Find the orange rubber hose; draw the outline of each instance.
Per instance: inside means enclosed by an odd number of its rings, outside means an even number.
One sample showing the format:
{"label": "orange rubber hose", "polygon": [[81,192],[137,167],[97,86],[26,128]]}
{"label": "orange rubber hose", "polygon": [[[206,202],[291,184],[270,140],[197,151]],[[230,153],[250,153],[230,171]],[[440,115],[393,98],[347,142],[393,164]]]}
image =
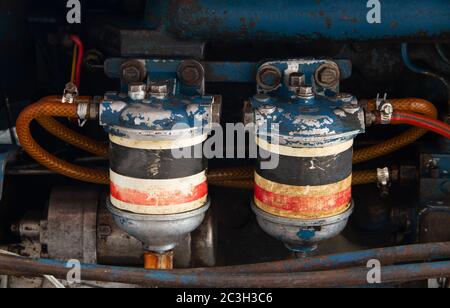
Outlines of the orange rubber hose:
{"label": "orange rubber hose", "polygon": [[218,181],[222,181],[233,180],[233,181],[240,180],[253,179],[254,175],[254,168],[250,167],[230,167],[232,168],[214,169],[209,171],[208,174],[208,181],[214,182]]}
{"label": "orange rubber hose", "polygon": [[[237,168],[222,169],[216,170],[211,170],[208,176],[208,183],[213,186],[217,186],[222,187],[244,189],[249,189],[249,190],[254,188],[253,175],[254,177],[254,169],[250,167],[239,167]],[[366,170],[362,171],[354,171],[353,176],[352,185],[355,186],[369,184],[373,183],[377,183],[378,179],[376,170]],[[233,180],[233,175],[240,175],[242,178],[237,180]],[[243,178],[243,176],[244,175],[248,178]]]}
{"label": "orange rubber hose", "polygon": [[48,97],[25,108],[18,117],[16,125],[19,140],[24,150],[39,163],[56,172],[71,178],[87,182],[99,184],[109,184],[109,172],[105,171],[87,168],[72,164],[58,158],[44,150],[34,139],[31,134],[30,125],[33,120],[43,117],[60,117],[77,118],[77,104],[65,104],[55,101],[55,97]]}
{"label": "orange rubber hose", "polygon": [[[367,161],[390,154],[416,141],[422,137],[427,133],[427,129],[417,128],[412,128],[407,131],[395,137],[376,145],[356,150],[354,153],[353,163],[356,164]],[[438,111],[433,104],[425,100],[414,98],[407,98],[405,99],[394,99],[389,101],[393,106],[395,111],[409,111],[417,113],[436,119],[438,115]],[[376,103],[374,99],[368,103],[369,110],[376,110]]]}
{"label": "orange rubber hose", "polygon": [[107,145],[101,142],[97,141],[78,133],[71,129],[65,126],[56,120],[52,117],[40,117],[36,119],[39,124],[50,133],[56,137],[74,146],[87,152],[91,153],[100,157],[107,158],[109,157],[109,149]]}
{"label": "orange rubber hose", "polygon": [[[65,126],[56,120],[51,117],[40,117],[36,119],[39,124],[51,134],[60,139],[89,153],[91,153],[100,157],[109,158],[109,149],[108,145],[85,136],[80,134],[69,128]],[[55,96],[45,98],[45,100],[54,102],[56,103],[61,102],[61,97]],[[88,102],[90,99],[90,97],[78,97],[77,100],[78,103],[84,102]]]}

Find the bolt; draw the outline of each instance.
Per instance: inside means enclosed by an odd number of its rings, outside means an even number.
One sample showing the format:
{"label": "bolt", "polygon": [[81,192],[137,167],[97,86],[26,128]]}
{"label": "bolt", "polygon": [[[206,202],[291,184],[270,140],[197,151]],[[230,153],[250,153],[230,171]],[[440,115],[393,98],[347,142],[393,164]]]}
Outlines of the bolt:
{"label": "bolt", "polygon": [[131,60],[122,64],[122,75],[121,77],[124,83],[129,84],[141,82],[145,79],[146,75],[146,72],[145,63],[135,60]]}
{"label": "bolt", "polygon": [[277,87],[278,87],[281,81],[281,74],[279,70],[275,67],[271,66],[267,66],[260,68],[260,69],[257,75],[257,82],[260,87],[265,90],[273,90]]}
{"label": "bolt", "polygon": [[181,77],[184,83],[189,84],[193,84],[197,83],[200,78],[200,73],[197,68],[193,67],[185,67],[181,73]]}
{"label": "bolt", "polygon": [[340,74],[339,67],[334,63],[328,63],[321,65],[317,70],[315,76],[316,82],[321,86],[325,88],[332,88],[336,87],[339,83],[340,79]]}
{"label": "bolt", "polygon": [[204,75],[204,69],[202,65],[198,62],[193,60],[188,60],[181,63],[181,64],[178,69],[178,76],[182,83],[189,86],[201,86],[203,81]]}
{"label": "bolt", "polygon": [[122,73],[122,77],[125,83],[128,83],[139,82],[141,78],[140,79],[140,74],[139,69],[138,69],[135,67],[127,67],[123,69]]}

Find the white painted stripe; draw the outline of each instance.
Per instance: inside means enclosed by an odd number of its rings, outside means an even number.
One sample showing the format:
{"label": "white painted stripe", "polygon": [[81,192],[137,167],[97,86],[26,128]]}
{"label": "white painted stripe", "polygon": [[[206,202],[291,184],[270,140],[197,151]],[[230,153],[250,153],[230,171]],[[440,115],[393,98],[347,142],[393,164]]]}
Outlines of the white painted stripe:
{"label": "white painted stripe", "polygon": [[206,196],[193,202],[182,204],[166,206],[146,206],[131,204],[118,200],[111,196],[111,202],[116,208],[138,214],[151,215],[163,215],[176,214],[183,213],[195,210],[200,208],[206,204],[208,196]]}
{"label": "white painted stripe", "polygon": [[352,148],[354,141],[350,140],[339,144],[327,147],[313,148],[295,148],[279,145],[271,144],[265,140],[257,137],[256,142],[259,147],[271,153],[274,153],[279,155],[295,157],[323,157],[337,155],[346,151]]}
{"label": "white painted stripe", "polygon": [[111,170],[110,171],[110,176],[111,182],[121,187],[121,188],[130,189],[141,191],[149,194],[152,192],[157,191],[161,192],[162,191],[172,192],[176,190],[190,191],[194,188],[203,183],[207,180],[206,170],[192,176],[182,178],[170,179],[141,179],[129,177],[118,174]]}
{"label": "white painted stripe", "polygon": [[144,141],[136,140],[125,138],[120,137],[110,134],[110,141],[115,144],[126,147],[130,148],[148,150],[165,150],[178,149],[182,148],[191,147],[203,143],[208,137],[208,135],[202,135],[190,138],[186,138],[173,140],[169,141]]}

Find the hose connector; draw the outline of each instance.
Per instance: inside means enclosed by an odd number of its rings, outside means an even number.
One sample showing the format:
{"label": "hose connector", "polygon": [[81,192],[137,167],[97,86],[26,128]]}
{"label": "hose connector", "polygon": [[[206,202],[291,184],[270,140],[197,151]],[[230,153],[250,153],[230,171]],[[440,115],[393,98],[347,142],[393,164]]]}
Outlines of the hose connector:
{"label": "hose connector", "polygon": [[78,122],[80,127],[83,127],[87,121],[92,120],[98,120],[99,118],[99,104],[96,102],[100,101],[96,98],[95,97],[93,101],[85,102],[79,102],[77,105],[77,112]]}
{"label": "hose connector", "polygon": [[389,189],[391,185],[391,176],[390,171],[388,167],[384,167],[386,168],[378,168],[377,171],[378,188],[380,189],[381,197],[387,197],[389,194]]}

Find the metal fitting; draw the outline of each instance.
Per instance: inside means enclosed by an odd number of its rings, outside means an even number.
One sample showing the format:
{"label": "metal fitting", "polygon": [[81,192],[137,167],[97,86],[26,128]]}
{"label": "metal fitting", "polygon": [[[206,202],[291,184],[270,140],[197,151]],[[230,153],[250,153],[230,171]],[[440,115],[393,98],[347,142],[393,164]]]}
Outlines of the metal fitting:
{"label": "metal fitting", "polygon": [[392,120],[394,109],[391,103],[385,102],[380,108],[380,118],[381,124],[390,124]]}
{"label": "metal fitting", "polygon": [[84,126],[85,122],[89,120],[97,120],[99,117],[99,105],[94,98],[94,102],[90,102],[80,103],[77,106],[77,112],[78,120],[80,127]]}
{"label": "metal fitting", "polygon": [[377,169],[377,173],[378,187],[380,188],[382,197],[387,197],[389,194],[389,189],[391,185],[391,176],[390,171],[388,167],[384,167],[386,168],[379,168]]}
{"label": "metal fitting", "polygon": [[383,98],[380,97],[380,94],[377,95],[376,104],[377,109],[380,113],[380,123],[383,124],[390,124],[391,122],[394,111],[393,105],[389,102],[387,100],[387,94],[386,92]]}
{"label": "metal fitting", "polygon": [[304,85],[299,87],[297,95],[300,97],[305,98],[311,98],[315,96],[314,92],[313,87]]}
{"label": "metal fitting", "polygon": [[309,98],[314,97],[314,90],[312,86],[311,86],[306,85],[306,82],[305,75],[300,73],[292,73],[289,77],[289,86],[290,90],[295,92],[299,97],[305,98]]}
{"label": "metal fitting", "polygon": [[182,83],[188,86],[201,86],[204,81],[205,72],[204,68],[200,62],[193,60],[188,60],[182,62],[179,67],[177,73],[179,78]]}
{"label": "metal fitting", "polygon": [[305,75],[300,73],[292,73],[289,77],[289,85],[291,88],[298,89],[306,83]]}
{"label": "metal fitting", "polygon": [[122,69],[122,73],[121,78],[124,83],[128,85],[135,83],[143,82],[147,76],[146,67],[145,61],[135,60],[130,60],[123,63],[121,69]]}
{"label": "metal fitting", "polygon": [[71,83],[67,83],[64,90],[62,99],[62,103],[67,103],[71,104],[74,103],[75,98],[78,97],[79,94],[77,86],[74,83],[70,82]]}
{"label": "metal fitting", "polygon": [[129,85],[129,87],[128,96],[133,100],[144,100],[146,97],[146,92],[147,88],[145,84],[143,83],[133,83]]}
{"label": "metal fitting", "polygon": [[212,105],[212,124],[219,124],[220,126],[222,111],[222,97],[218,95],[213,97],[215,98],[214,99]]}
{"label": "metal fitting", "polygon": [[255,116],[253,107],[250,101],[245,101],[244,104],[244,108],[243,113],[244,117],[243,119],[243,123],[245,126],[249,125],[254,124],[255,120]]}
{"label": "metal fitting", "polygon": [[269,105],[264,105],[258,108],[258,112],[262,115],[267,116],[275,112],[276,108],[275,106]]}
{"label": "metal fitting", "polygon": [[339,84],[341,76],[339,67],[336,63],[332,62],[330,62],[322,65],[316,70],[315,75],[315,80],[318,85],[324,88],[336,88]]}
{"label": "metal fitting", "polygon": [[281,83],[282,76],[280,71],[276,67],[267,65],[260,68],[257,74],[257,83],[260,88],[266,91],[270,91],[276,89]]}
{"label": "metal fitting", "polygon": [[154,82],[149,85],[149,95],[152,97],[159,99],[163,99],[167,97],[169,93],[169,88],[167,83],[158,83]]}

